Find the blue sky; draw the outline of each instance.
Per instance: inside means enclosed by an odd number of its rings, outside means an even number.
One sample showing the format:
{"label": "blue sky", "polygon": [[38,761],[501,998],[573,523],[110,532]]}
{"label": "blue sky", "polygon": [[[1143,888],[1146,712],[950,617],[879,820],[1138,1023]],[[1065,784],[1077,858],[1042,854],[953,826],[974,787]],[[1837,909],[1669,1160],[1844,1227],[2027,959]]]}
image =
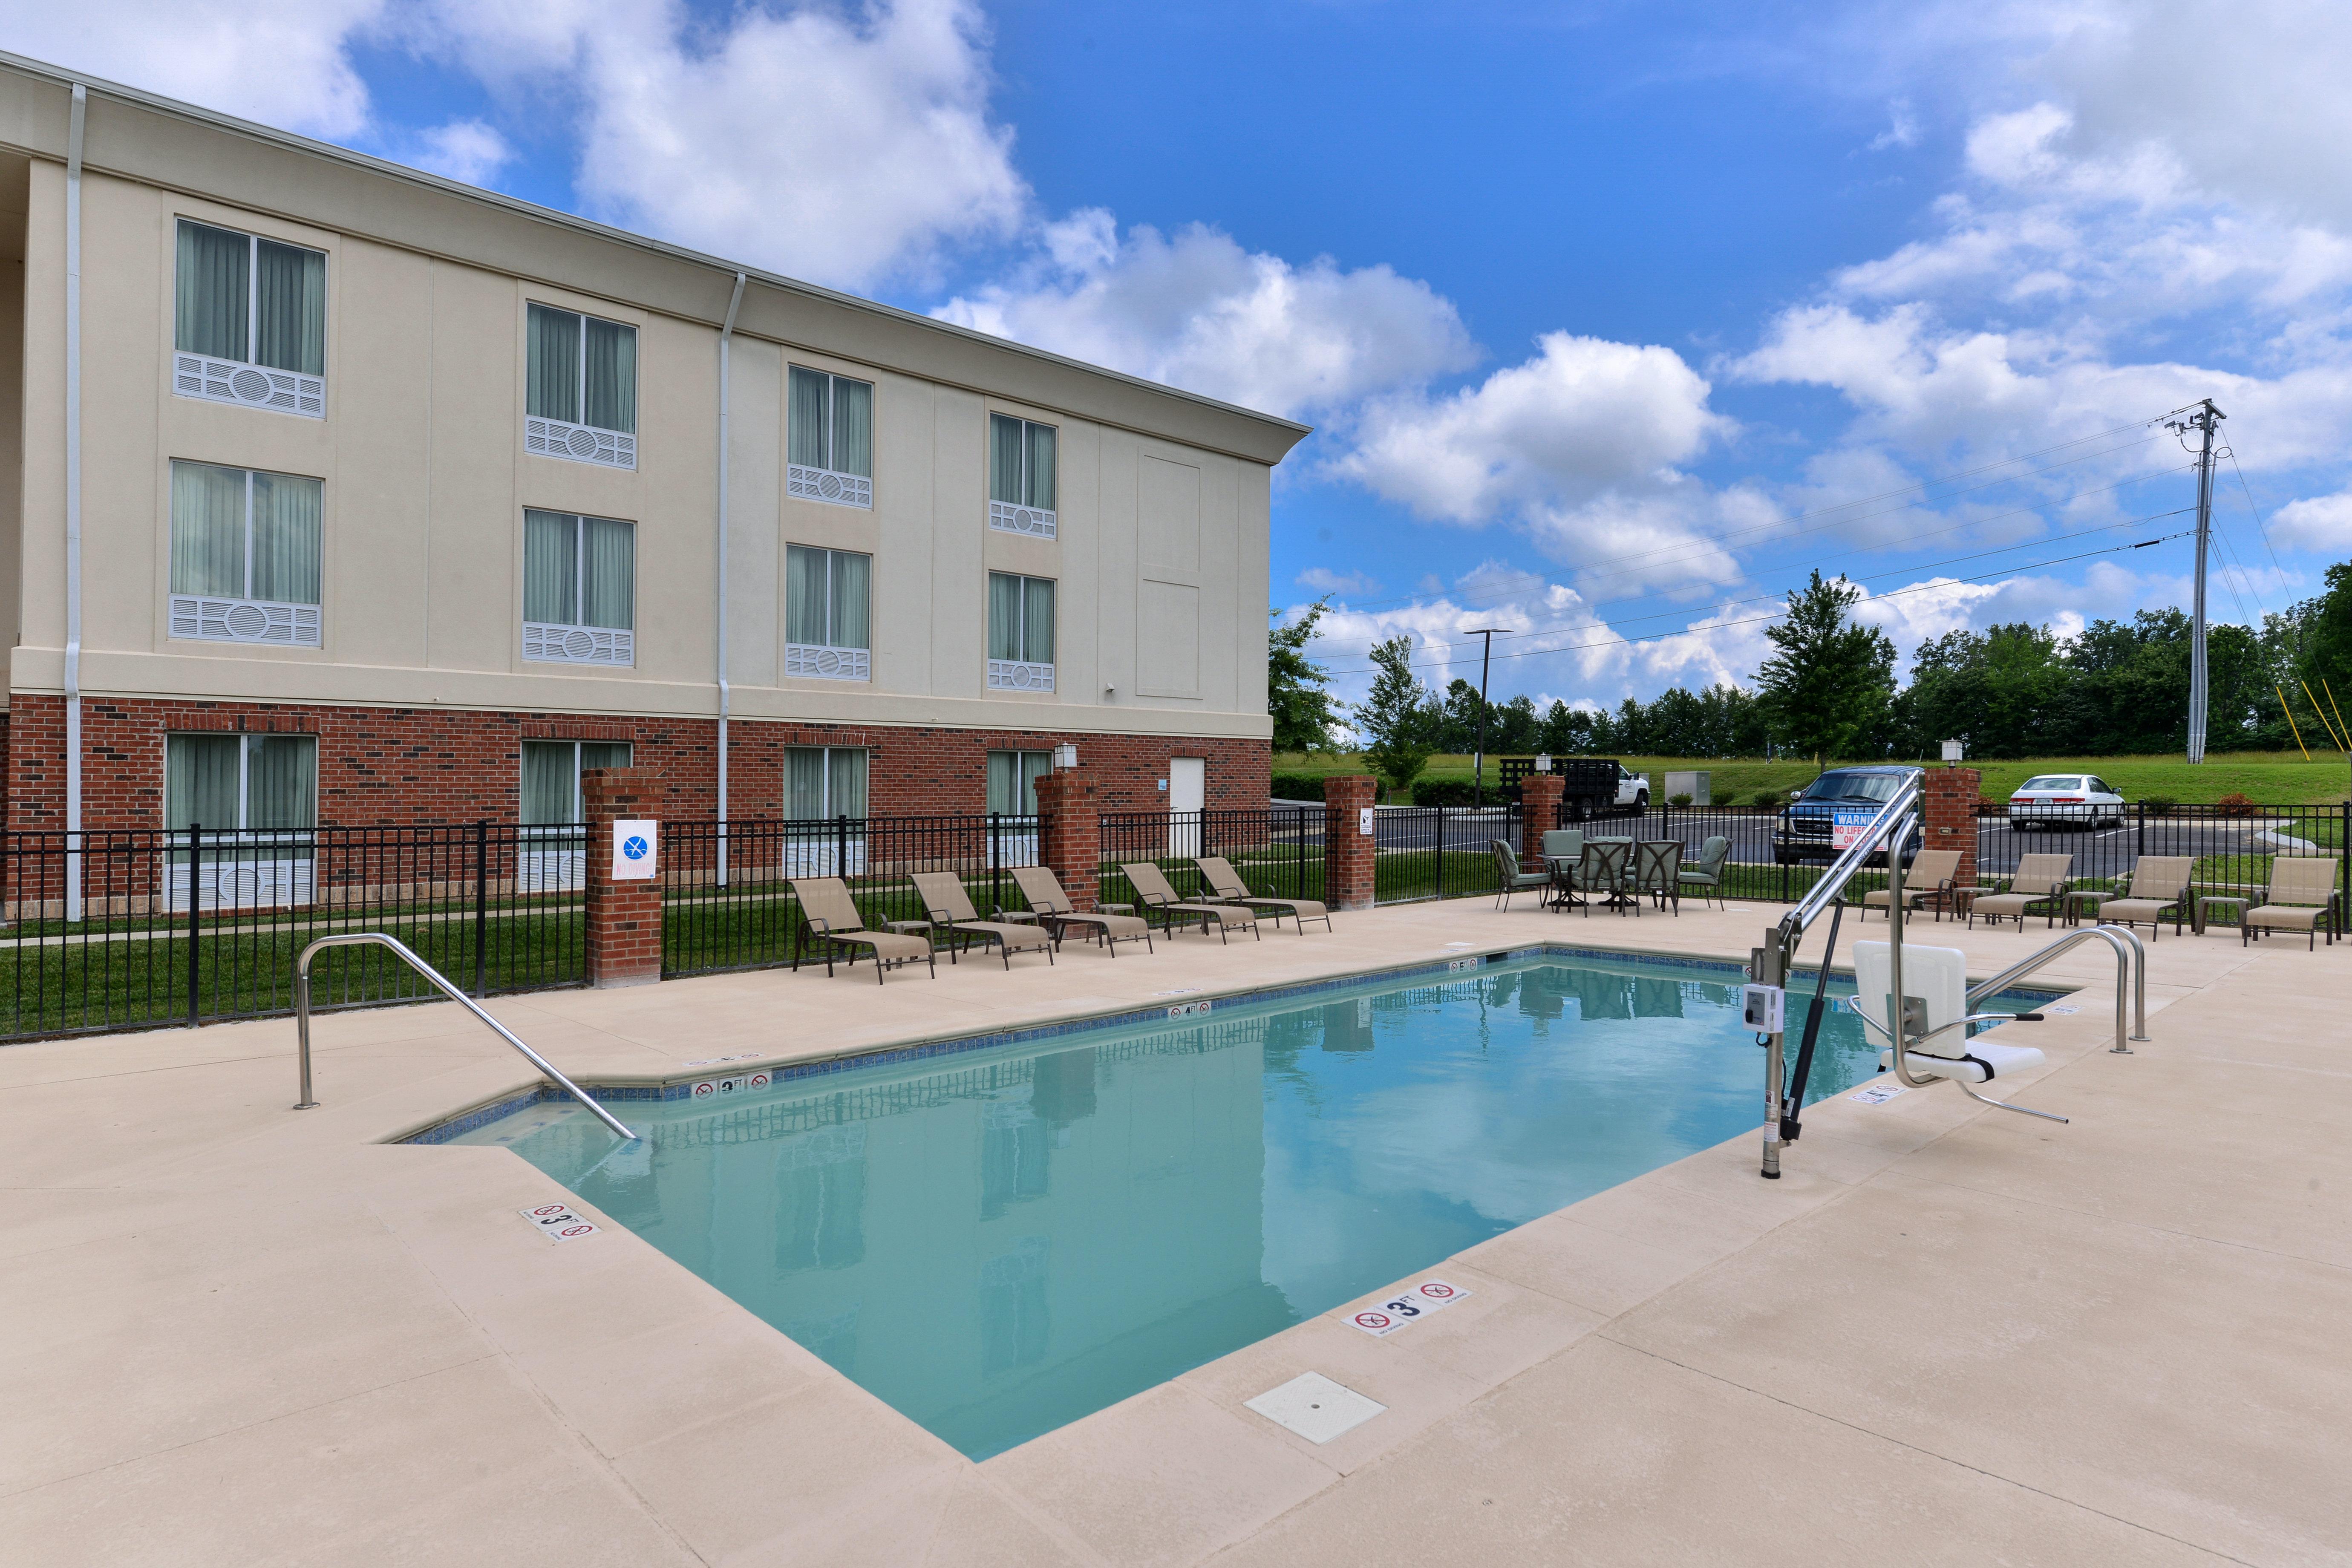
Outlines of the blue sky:
{"label": "blue sky", "polygon": [[9,5],[9,47],[1316,424],[1276,480],[1273,597],[1286,606],[1332,595],[1325,656],[1352,693],[1372,638],[1410,630],[1433,679],[1475,668],[1470,626],[1498,625],[1495,691],[1597,703],[1753,673],[1776,597],[1813,566],[1855,574],[1906,657],[1925,636],[2009,619],[2080,623],[2185,600],[2188,541],[2116,551],[2188,527],[2186,456],[2153,419],[2209,395],[2229,413],[2216,615],[2249,619],[2315,592],[2324,565],[2352,554],[2352,12],[2287,0],[2233,7],[2229,27],[2168,26],[2156,8],[2112,3],[1451,5],[1346,2],[1088,7],[1049,0],[693,7],[655,0],[92,0],[76,8]]}

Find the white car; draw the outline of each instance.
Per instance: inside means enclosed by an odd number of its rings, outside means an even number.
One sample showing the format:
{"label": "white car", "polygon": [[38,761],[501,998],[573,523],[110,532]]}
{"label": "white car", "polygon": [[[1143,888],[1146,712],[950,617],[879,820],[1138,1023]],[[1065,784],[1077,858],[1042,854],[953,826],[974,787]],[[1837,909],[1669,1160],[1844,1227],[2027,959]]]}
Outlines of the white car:
{"label": "white car", "polygon": [[2013,828],[2074,826],[2092,827],[2120,826],[2124,819],[2126,804],[2122,796],[2099,776],[2084,774],[2052,774],[2031,777],[2012,794],[2007,807],[2008,820]]}

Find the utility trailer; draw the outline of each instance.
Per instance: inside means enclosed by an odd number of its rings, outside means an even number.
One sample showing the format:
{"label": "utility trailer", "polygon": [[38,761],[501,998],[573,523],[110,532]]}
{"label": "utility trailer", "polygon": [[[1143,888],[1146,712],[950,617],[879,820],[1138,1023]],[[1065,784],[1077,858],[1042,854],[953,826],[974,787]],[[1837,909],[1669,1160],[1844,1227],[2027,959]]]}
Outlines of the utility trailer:
{"label": "utility trailer", "polygon": [[[1616,759],[1570,757],[1552,759],[1551,770],[1563,783],[1561,812],[1567,820],[1579,821],[1616,809],[1645,811],[1650,800],[1649,778],[1627,771]],[[1523,780],[1536,771],[1533,758],[1507,757],[1499,759],[1501,788],[1506,792],[1516,791]]]}

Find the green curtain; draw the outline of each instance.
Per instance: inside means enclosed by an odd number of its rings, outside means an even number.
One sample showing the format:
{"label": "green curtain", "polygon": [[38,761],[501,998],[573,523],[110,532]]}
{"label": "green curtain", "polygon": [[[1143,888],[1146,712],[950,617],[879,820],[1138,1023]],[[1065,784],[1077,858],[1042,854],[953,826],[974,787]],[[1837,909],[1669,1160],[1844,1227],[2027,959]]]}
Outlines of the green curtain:
{"label": "green curtain", "polygon": [[244,826],[252,830],[308,830],[315,826],[316,795],[316,740],[309,736],[261,735],[247,737],[247,813]]}
{"label": "green curtain", "polygon": [[1037,808],[1034,788],[1036,779],[1052,771],[1051,752],[1020,752],[1021,780],[1018,810],[1022,815],[1035,815]]}
{"label": "green curtain", "polygon": [[991,415],[991,459],[990,497],[993,500],[1017,505],[1024,504],[1022,421],[1001,415]]}
{"label": "green curtain", "polygon": [[561,825],[574,821],[578,785],[575,773],[576,742],[524,742],[522,751],[521,822],[526,826]]}
{"label": "green curtain", "polygon": [[827,551],[792,544],[787,547],[786,581],[786,641],[795,644],[825,646],[829,637],[827,573]]}
{"label": "green curtain", "polygon": [[865,383],[835,376],[833,383],[832,468],[840,472],[872,478],[872,385]]}
{"label": "green curtain", "polygon": [[831,468],[827,423],[828,375],[795,365],[790,369],[788,438],[788,462],[794,465],[821,468]]}
{"label": "green curtain", "polygon": [[580,340],[582,318],[575,313],[557,310],[534,303],[527,308],[527,411],[530,416],[577,423],[580,419]]}
{"label": "green curtain", "polygon": [[562,625],[578,624],[578,521],[575,517],[527,510],[523,615],[528,622]]}
{"label": "green curtain", "polygon": [[257,472],[253,477],[253,548],[251,596],[258,600],[314,605],[320,603],[322,483],[320,479]]}
{"label": "green curtain", "polygon": [[209,829],[238,826],[238,744],[241,738],[235,734],[171,734],[166,737],[165,812],[167,828],[180,830],[197,823]]}
{"label": "green curtain", "polygon": [[632,326],[586,317],[585,366],[586,425],[627,434],[635,432],[636,329]]}
{"label": "green curtain", "polygon": [[245,518],[247,476],[243,470],[175,459],[172,463],[171,586],[172,593],[235,597],[245,597]]}
{"label": "green curtain", "polygon": [[586,564],[582,625],[626,630],[634,625],[634,526],[628,522],[591,517],[584,521]]}
{"label": "green curtain", "polygon": [[249,353],[247,272],[250,247],[247,236],[182,219],[178,223],[175,292],[175,349],[237,362],[246,361]]}
{"label": "green curtain", "polygon": [[987,810],[992,813],[1013,814],[1019,810],[1023,753],[992,751],[987,753]]}
{"label": "green curtain", "polygon": [[581,767],[583,772],[604,769],[627,768],[632,763],[632,743],[625,742],[581,742],[580,745]]}
{"label": "green curtain", "polygon": [[833,647],[869,649],[871,556],[863,553],[834,552],[832,555],[831,629]]}
{"label": "green curtain", "polygon": [[815,748],[786,748],[785,813],[788,818],[809,819],[824,817],[825,752]]}
{"label": "green curtain", "polygon": [[261,239],[256,244],[256,363],[310,375],[324,375],[325,258],[322,253]]}
{"label": "green curtain", "polygon": [[1023,595],[1021,577],[992,572],[989,574],[988,630],[988,658],[1016,661],[1021,658]]}
{"label": "green curtain", "polygon": [[1024,624],[1025,651],[1021,657],[1031,662],[1051,664],[1055,662],[1055,582],[1049,579],[1022,578],[1027,595]]}
{"label": "green curtain", "polygon": [[840,748],[827,751],[830,790],[826,816],[863,818],[866,813],[867,753],[865,750]]}
{"label": "green curtain", "polygon": [[1048,510],[1055,510],[1056,431],[1050,426],[1030,424],[1025,426],[1028,446],[1024,502],[1029,506]]}

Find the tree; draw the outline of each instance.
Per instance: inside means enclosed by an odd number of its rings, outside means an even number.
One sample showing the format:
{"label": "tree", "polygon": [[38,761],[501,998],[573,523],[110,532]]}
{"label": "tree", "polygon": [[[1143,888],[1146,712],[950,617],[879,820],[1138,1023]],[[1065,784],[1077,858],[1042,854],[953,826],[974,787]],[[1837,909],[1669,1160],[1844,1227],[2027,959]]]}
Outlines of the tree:
{"label": "tree", "polygon": [[1389,780],[1393,794],[1405,794],[1428,763],[1440,717],[1434,698],[1411,670],[1413,639],[1407,634],[1376,644],[1370,654],[1377,673],[1367,698],[1355,710],[1356,727],[1370,741],[1364,754],[1372,767]]}
{"label": "tree", "polygon": [[1888,736],[1895,651],[1884,631],[1853,621],[1850,613],[1863,591],[1842,576],[1827,581],[1815,570],[1806,589],[1790,591],[1787,616],[1768,628],[1766,635],[1779,651],[1762,665],[1756,679],[1777,738],[1795,750],[1824,758],[1857,756],[1883,746]]}
{"label": "tree", "polygon": [[[1330,676],[1306,653],[1328,606],[1328,598],[1316,600],[1289,625],[1276,625],[1269,633],[1267,702],[1274,723],[1273,747],[1276,751],[1312,753],[1332,751],[1329,731],[1341,715],[1341,707],[1327,689]],[[1283,613],[1278,608],[1271,613],[1278,622]]]}

